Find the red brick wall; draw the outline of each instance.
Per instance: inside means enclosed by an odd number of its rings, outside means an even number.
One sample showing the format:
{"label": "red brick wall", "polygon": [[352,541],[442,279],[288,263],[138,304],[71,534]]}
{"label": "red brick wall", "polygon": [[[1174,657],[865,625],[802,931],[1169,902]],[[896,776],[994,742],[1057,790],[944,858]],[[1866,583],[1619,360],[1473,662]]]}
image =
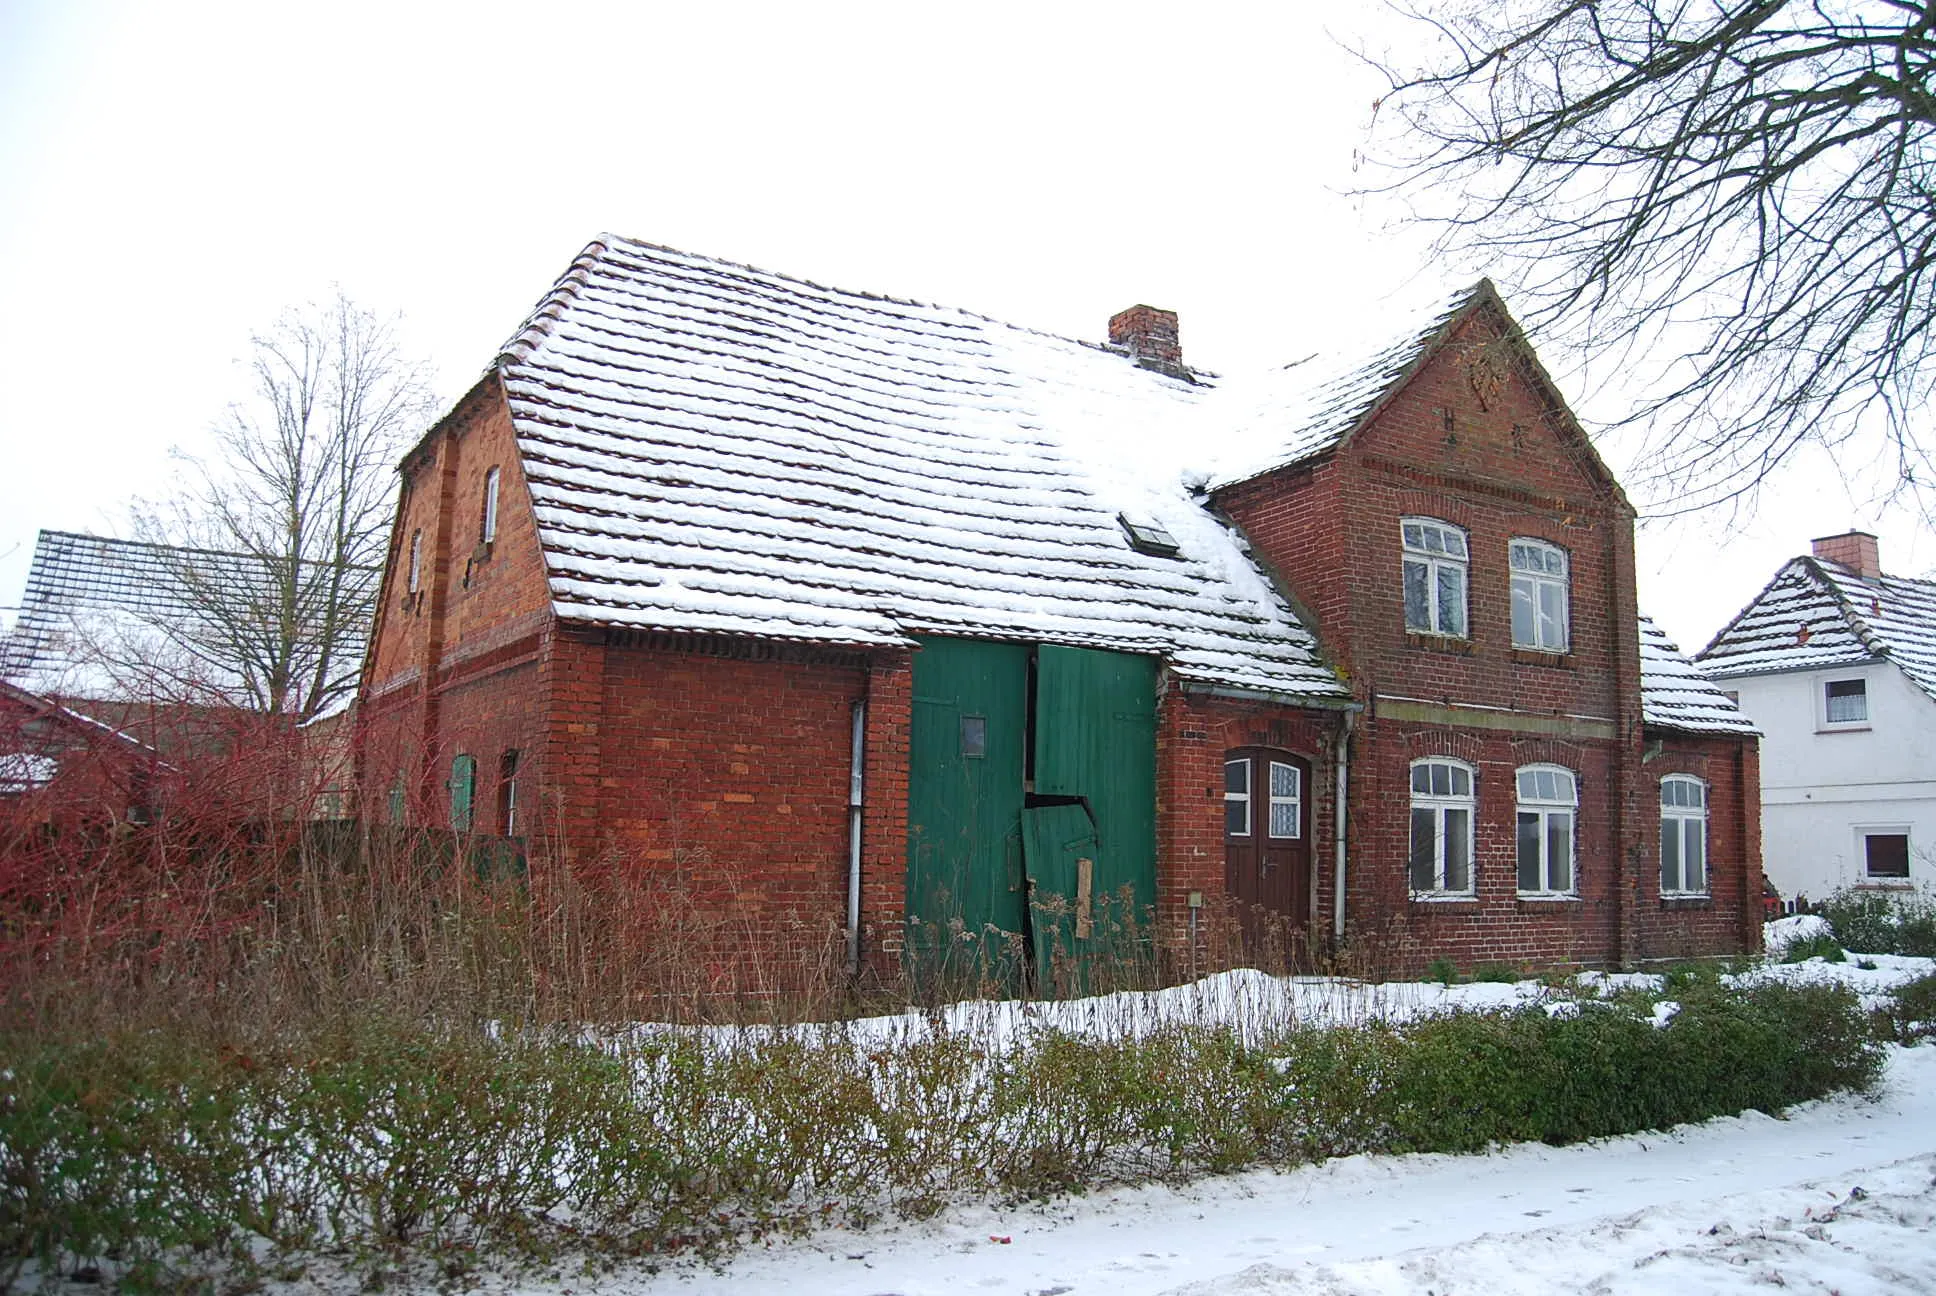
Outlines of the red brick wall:
{"label": "red brick wall", "polygon": [[1639,959],[1669,959],[1719,951],[1753,952],[1760,948],[1762,885],[1758,751],[1756,741],[1649,731],[1649,754],[1644,764],[1641,803],[1658,806],[1659,781],[1669,774],[1690,774],[1709,785],[1708,854],[1708,896],[1704,899],[1665,898],[1660,895],[1658,817],[1647,854],[1648,867],[1640,879],[1636,941]]}

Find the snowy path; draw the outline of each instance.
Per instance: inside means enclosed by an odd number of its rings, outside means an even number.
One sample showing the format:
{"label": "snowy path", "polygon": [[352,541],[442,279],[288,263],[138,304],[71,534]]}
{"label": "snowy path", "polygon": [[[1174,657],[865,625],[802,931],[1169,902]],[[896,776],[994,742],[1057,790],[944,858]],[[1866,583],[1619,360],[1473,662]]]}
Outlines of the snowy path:
{"label": "snowy path", "polygon": [[1936,1047],[1893,1051],[1879,1100],[1844,1098],[1806,1105],[1781,1121],[1756,1114],[1570,1148],[1523,1146],[1485,1157],[1358,1157],[1284,1174],[1260,1172],[1189,1185],[1118,1190],[1045,1206],[952,1209],[935,1221],[856,1233],[830,1232],[741,1254],[718,1270],[685,1261],[655,1276],[623,1275],[524,1290],[807,1296],[966,1293],[1096,1296],[1412,1293],[1763,1291],[1773,1274],[1794,1290],[1854,1293],[1936,1292]]}

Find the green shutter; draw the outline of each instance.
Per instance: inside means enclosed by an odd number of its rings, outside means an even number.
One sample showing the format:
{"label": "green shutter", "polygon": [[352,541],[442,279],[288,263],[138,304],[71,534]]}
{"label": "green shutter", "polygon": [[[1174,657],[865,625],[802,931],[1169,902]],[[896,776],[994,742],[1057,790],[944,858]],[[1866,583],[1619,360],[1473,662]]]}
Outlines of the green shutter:
{"label": "green shutter", "polygon": [[953,639],[924,639],[914,658],[914,697],[910,743],[907,893],[908,947],[920,972],[978,979],[1013,958],[1023,926],[1024,891],[1019,822],[1024,796],[1029,646]]}
{"label": "green shutter", "polygon": [[476,771],[475,757],[461,753],[454,760],[449,784],[450,800],[450,828],[456,832],[468,832],[472,829]]}
{"label": "green shutter", "polygon": [[1099,841],[1093,883],[1097,898],[1106,895],[1117,914],[1126,887],[1138,922],[1155,900],[1155,805],[1156,659],[1132,654],[1044,645],[1037,652],[1035,790],[1038,795],[1080,797],[1090,809]]}

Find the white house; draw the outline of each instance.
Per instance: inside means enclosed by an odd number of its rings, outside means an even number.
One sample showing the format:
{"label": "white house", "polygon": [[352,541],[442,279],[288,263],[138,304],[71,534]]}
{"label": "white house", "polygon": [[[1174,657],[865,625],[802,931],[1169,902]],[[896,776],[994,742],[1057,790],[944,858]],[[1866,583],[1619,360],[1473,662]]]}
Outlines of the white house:
{"label": "white house", "polygon": [[1842,887],[1900,888],[1929,883],[1936,875],[1936,582],[1882,574],[1876,537],[1860,531],[1814,540],[1812,556],[1794,558],[1697,657],[1708,675],[1730,692],[1762,731],[1761,761],[1765,873],[1785,897],[1818,899]]}

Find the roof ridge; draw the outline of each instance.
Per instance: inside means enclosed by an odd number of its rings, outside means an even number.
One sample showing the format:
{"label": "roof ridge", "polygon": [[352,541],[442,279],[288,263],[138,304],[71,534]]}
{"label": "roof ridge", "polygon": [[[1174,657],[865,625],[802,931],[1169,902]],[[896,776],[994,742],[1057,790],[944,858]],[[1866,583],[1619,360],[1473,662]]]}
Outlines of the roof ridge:
{"label": "roof ridge", "polygon": [[1762,602],[1789,571],[1797,566],[1800,558],[1791,558],[1780,566],[1774,574],[1755,595],[1751,597],[1727,623],[1710,638],[1706,645],[1693,655],[1693,660],[1700,661],[1715,651],[1725,638],[1737,628]]}
{"label": "roof ridge", "polygon": [[[1873,656],[1893,656],[1889,641],[1855,607],[1842,586],[1841,581],[1825,569],[1824,561],[1809,554],[1799,559],[1818,581],[1822,583],[1845,617],[1853,634]],[[1860,581],[1860,577],[1852,573],[1850,579]]]}
{"label": "roof ridge", "polygon": [[[1128,355],[1128,348],[1107,342],[1070,336],[1007,320],[962,306],[819,282],[813,279],[744,262],[683,249],[606,231],[590,242],[499,351],[500,361],[530,334],[536,333],[536,340],[515,358],[522,361],[549,332],[549,324],[571,301],[585,281],[579,270],[596,264],[619,245],[726,270],[754,275],[830,297],[843,297],[951,315],[1036,338],[1044,338],[1111,355]],[[1222,376],[1214,371],[1188,365],[1191,374],[1209,379]],[[562,289],[571,280],[569,292]]]}

